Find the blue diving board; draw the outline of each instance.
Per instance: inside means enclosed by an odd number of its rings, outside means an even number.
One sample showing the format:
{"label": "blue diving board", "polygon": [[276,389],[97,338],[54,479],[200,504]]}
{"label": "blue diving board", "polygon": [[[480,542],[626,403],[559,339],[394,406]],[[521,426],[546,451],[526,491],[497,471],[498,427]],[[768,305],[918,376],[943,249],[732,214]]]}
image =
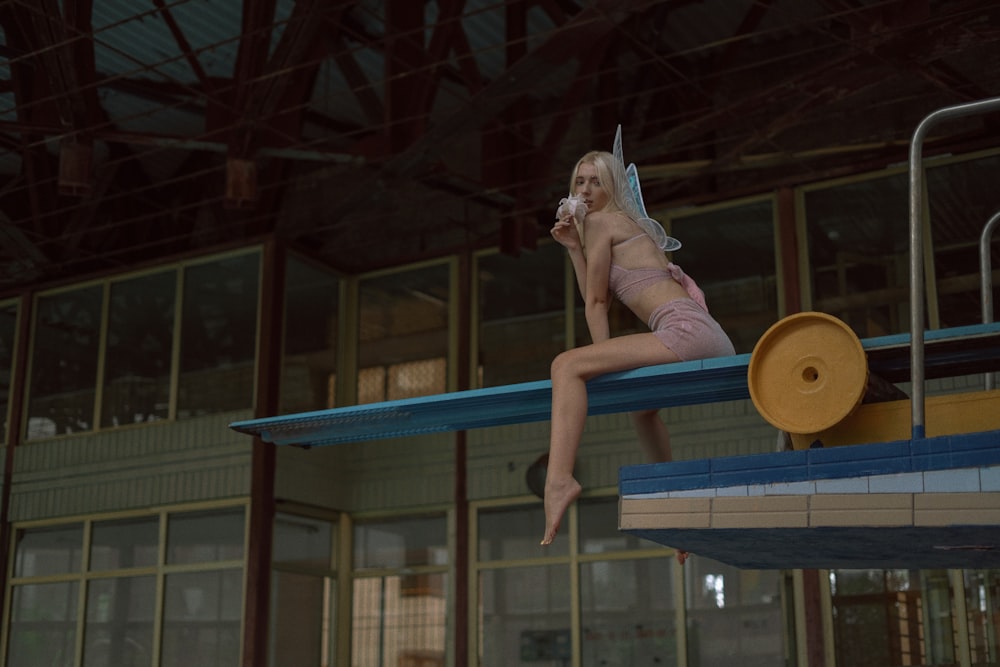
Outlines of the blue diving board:
{"label": "blue diving board", "polygon": [[[234,422],[229,426],[234,430],[259,437],[264,441],[279,445],[318,446],[548,420],[551,416],[551,381],[545,380],[370,404]],[[589,382],[589,415],[611,414],[637,410],[745,399],[749,398],[747,371],[750,354],[654,366],[600,376]]]}
{"label": "blue diving board", "polygon": [[[309,447],[550,420],[551,382],[545,380],[509,385],[234,422],[229,426],[239,432],[256,436],[269,443]],[[597,377],[589,383],[589,415],[748,399],[747,370],[750,354],[648,367]],[[1000,366],[1000,322],[925,332],[926,365],[930,370],[927,377],[983,372]],[[909,333],[863,339],[872,372],[891,382],[909,380]]]}

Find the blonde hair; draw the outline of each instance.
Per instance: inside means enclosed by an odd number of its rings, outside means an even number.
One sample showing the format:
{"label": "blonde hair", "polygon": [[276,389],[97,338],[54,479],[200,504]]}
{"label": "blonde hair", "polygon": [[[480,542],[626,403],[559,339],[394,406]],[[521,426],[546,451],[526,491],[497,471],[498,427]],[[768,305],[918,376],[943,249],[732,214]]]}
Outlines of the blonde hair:
{"label": "blonde hair", "polygon": [[615,181],[614,172],[615,157],[607,151],[590,151],[581,157],[572,170],[569,185],[569,195],[574,195],[576,188],[576,180],[579,169],[582,164],[594,164],[602,189],[608,194],[608,201],[603,210],[608,211],[626,211],[625,205],[620,199],[620,193]]}

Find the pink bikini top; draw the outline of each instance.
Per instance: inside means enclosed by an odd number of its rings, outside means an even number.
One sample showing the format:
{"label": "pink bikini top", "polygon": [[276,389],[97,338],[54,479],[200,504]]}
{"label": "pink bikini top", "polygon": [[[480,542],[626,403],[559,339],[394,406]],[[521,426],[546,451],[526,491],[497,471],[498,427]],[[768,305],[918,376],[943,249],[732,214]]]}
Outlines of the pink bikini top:
{"label": "pink bikini top", "polygon": [[[658,267],[641,267],[633,269],[627,269],[616,264],[612,263],[610,267],[609,287],[618,299],[627,306],[631,306],[634,300],[645,288],[668,278],[675,280],[686,290],[689,296],[707,312],[707,307],[703,291],[699,288],[695,281],[684,273],[680,267],[670,262],[665,269]],[[621,245],[642,237],[653,240],[644,232],[616,244]]]}

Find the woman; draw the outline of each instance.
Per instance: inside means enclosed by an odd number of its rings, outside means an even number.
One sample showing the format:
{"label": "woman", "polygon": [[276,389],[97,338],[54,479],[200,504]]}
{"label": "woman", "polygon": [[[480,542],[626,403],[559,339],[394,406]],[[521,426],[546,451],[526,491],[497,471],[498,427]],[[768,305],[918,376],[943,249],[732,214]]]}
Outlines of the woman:
{"label": "woman", "polygon": [[[551,543],[570,504],[578,498],[582,489],[572,473],[587,414],[587,380],[602,374],[653,365],[735,354],[731,341],[708,312],[701,289],[675,265],[668,261],[663,251],[680,248],[679,242],[667,236],[657,222],[646,217],[636,176],[625,168],[620,155],[620,127],[614,155],[600,150],[585,154],[571,173],[570,198],[583,200],[587,213],[580,226],[566,206],[561,206],[550,234],[569,252],[585,307],[585,315],[592,343],[559,354],[552,363],[552,421],[544,500],[546,524],[542,545]],[[671,459],[669,434],[656,409],[630,413],[643,449],[654,463]],[[651,332],[610,338],[608,312],[612,294],[650,327]]]}

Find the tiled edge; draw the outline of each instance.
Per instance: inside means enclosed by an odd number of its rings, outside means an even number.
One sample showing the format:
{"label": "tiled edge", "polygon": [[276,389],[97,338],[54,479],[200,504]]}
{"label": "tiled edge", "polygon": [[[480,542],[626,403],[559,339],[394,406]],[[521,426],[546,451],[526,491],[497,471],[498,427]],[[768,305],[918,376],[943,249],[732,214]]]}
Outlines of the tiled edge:
{"label": "tiled edge", "polygon": [[872,528],[941,528],[965,526],[1000,526],[1000,492],[987,493],[933,493],[833,494],[820,495],[692,498],[623,499],[620,508],[620,528],[624,530],[643,529],[769,529],[790,528],[813,529],[861,527]]}
{"label": "tiled edge", "polygon": [[973,493],[1000,492],[1000,465],[977,468],[966,468],[851,477],[810,481],[737,485],[712,488],[700,488],[632,493],[623,493],[622,497],[639,498],[725,497],[730,496],[869,494],[878,495],[897,493]]}

